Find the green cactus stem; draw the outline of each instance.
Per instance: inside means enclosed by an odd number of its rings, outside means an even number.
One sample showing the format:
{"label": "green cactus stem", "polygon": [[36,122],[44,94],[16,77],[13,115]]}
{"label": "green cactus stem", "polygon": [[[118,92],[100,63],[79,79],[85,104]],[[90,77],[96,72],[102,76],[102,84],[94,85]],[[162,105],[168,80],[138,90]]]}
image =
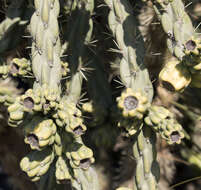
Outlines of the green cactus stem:
{"label": "green cactus stem", "polygon": [[[117,0],[105,0],[110,10],[108,18],[109,25],[114,37],[115,37],[117,45],[122,56],[120,63],[120,74],[121,80],[125,86],[126,90],[118,100],[118,106],[122,109],[125,116],[136,117],[138,122],[132,118],[132,122],[125,123],[131,125],[126,127],[127,130],[132,129],[129,134],[133,135],[136,134],[136,141],[133,142],[135,147],[133,153],[137,164],[136,168],[136,172],[134,180],[135,184],[135,189],[140,190],[144,190],[157,189],[157,182],[159,179],[158,174],[154,168],[153,170],[153,166],[158,167],[156,160],[155,139],[155,135],[152,130],[146,127],[143,123],[143,113],[145,113],[150,105],[153,97],[153,88],[149,76],[148,72],[144,64],[144,58],[145,53],[143,41],[142,37],[139,32],[137,25],[131,6],[128,1]],[[148,103],[148,106],[145,104]]]}
{"label": "green cactus stem", "polygon": [[[58,124],[63,125],[65,129],[68,134],[72,134],[74,140],[68,136],[68,141],[66,137],[63,143],[63,152],[69,160],[70,166],[73,170],[74,174],[74,180],[71,185],[77,190],[86,189],[99,189],[97,176],[94,170],[91,165],[94,161],[93,153],[91,149],[84,145],[80,136],[86,131],[86,127],[83,123],[83,118],[81,117],[81,113],[77,106],[79,102],[81,94],[83,79],[87,80],[87,76],[85,72],[85,61],[89,55],[87,46],[90,42],[92,34],[93,28],[93,23],[91,17],[94,7],[94,0],[82,0],[80,1],[75,1],[72,10],[72,17],[71,22],[67,23],[67,30],[65,38],[67,41],[67,53],[71,53],[67,58],[67,62],[69,63],[70,72],[71,76],[70,81],[66,81],[66,93],[62,99],[62,103],[60,107],[59,105],[60,112],[58,112],[59,120],[57,120]],[[90,178],[90,173],[93,173],[94,179]],[[68,26],[73,26],[69,28]]]}
{"label": "green cactus stem", "polygon": [[34,75],[36,78],[36,83],[40,84],[40,86],[47,85],[48,90],[50,94],[58,96],[60,93],[60,82],[62,74],[61,69],[60,55],[61,47],[59,36],[59,31],[57,18],[59,14],[60,6],[58,1],[54,1],[48,0],[42,1],[36,0],[34,1],[36,10],[31,19],[30,26],[30,31],[33,38],[32,49],[32,68]]}
{"label": "green cactus stem", "polygon": [[156,161],[156,150],[155,146],[156,140],[156,136],[154,132],[150,128],[146,127],[144,127],[139,133],[136,140],[133,145],[133,153],[137,163],[134,187],[135,190],[156,190],[157,188],[157,180],[158,182],[160,176],[159,167]]}

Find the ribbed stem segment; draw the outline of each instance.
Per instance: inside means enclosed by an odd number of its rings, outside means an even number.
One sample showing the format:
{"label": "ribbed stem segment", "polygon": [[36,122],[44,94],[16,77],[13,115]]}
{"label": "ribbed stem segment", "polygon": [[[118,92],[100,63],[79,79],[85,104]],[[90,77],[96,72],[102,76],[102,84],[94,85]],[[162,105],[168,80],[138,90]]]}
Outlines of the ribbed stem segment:
{"label": "ribbed stem segment", "polygon": [[[145,68],[144,61],[145,52],[143,40],[141,35],[138,29],[136,20],[133,14],[132,7],[127,0],[104,0],[110,9],[109,16],[108,20],[110,28],[116,40],[117,45],[119,50],[118,51],[122,56],[120,63],[120,74],[121,80],[127,88],[127,89],[118,100],[118,106],[123,109],[123,117],[130,117],[132,116],[138,120],[139,122],[132,121],[131,124],[127,121],[127,125],[132,125],[125,127],[129,129],[136,128],[134,132],[129,134],[136,134],[136,141],[134,141],[134,149],[133,153],[137,164],[136,168],[135,183],[135,189],[140,190],[153,190],[157,189],[157,175],[153,166],[157,165],[156,159],[155,142],[155,134],[153,134],[152,130],[148,128],[144,124],[142,128],[143,123],[142,118],[142,114],[146,113],[147,106],[141,106],[145,104],[139,104],[139,102],[146,102],[146,98],[150,104],[153,97],[153,88],[149,76],[147,69]],[[137,108],[140,113],[136,112]],[[139,96],[137,95],[140,94],[139,98],[135,98]],[[131,126],[135,124],[135,127]],[[134,107],[134,102],[136,103]]]}
{"label": "ribbed stem segment", "polygon": [[133,153],[137,163],[136,170],[136,174],[134,178],[135,183],[134,184],[134,189],[139,190],[156,190],[157,188],[157,181],[159,180],[160,174],[159,167],[156,161],[156,154],[157,154],[155,146],[156,140],[156,134],[149,127],[145,126],[139,133],[136,140],[133,145]]}
{"label": "ribbed stem segment", "polygon": [[59,89],[61,77],[61,71],[60,54],[61,48],[59,36],[59,28],[57,18],[59,14],[60,7],[59,5],[59,1],[45,0],[42,1],[38,0],[34,0],[36,10],[31,19],[30,30],[31,34],[33,38],[32,51],[32,66],[33,72],[36,78],[36,82],[41,85],[47,85],[49,89],[54,91],[58,91]]}
{"label": "ribbed stem segment", "polygon": [[143,39],[137,27],[137,22],[133,14],[132,7],[128,1],[118,0],[105,0],[110,9],[108,20],[110,28],[112,31],[115,38],[120,52],[122,56],[120,63],[120,73],[121,79],[124,84],[127,88],[131,88],[137,91],[139,90],[146,94],[147,97],[149,97],[149,101],[151,102],[153,95],[153,91],[152,86],[147,69],[145,68],[144,61],[145,51],[144,46]]}

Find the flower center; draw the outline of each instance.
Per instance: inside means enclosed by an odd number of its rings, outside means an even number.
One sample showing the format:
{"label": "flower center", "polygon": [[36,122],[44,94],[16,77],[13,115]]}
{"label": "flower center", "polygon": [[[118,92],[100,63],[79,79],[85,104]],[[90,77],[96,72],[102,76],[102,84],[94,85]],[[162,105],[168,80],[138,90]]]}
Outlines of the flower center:
{"label": "flower center", "polygon": [[196,48],[196,44],[195,41],[191,40],[190,40],[186,42],[186,49],[189,50],[194,50]]}
{"label": "flower center", "polygon": [[137,98],[133,96],[130,96],[126,97],[124,101],[124,105],[127,110],[132,110],[137,108],[139,102]]}
{"label": "flower center", "polygon": [[177,131],[173,131],[175,132],[172,132],[171,136],[171,140],[174,142],[176,142],[180,140],[180,135]]}

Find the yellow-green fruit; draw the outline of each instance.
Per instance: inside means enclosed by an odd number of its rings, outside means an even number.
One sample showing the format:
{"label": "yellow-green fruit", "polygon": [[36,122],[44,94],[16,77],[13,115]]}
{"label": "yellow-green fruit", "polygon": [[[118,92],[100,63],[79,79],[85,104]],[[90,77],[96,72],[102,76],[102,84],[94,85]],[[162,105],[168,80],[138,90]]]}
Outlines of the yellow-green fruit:
{"label": "yellow-green fruit", "polygon": [[56,126],[53,121],[54,120],[37,117],[35,117],[31,122],[26,125],[25,126],[25,135],[26,133],[25,139],[25,143],[30,144],[31,148],[34,149],[40,150],[46,146],[49,145],[53,144],[54,142],[56,130]]}
{"label": "yellow-green fruit", "polygon": [[123,118],[121,119],[120,119],[117,126],[125,129],[127,133],[126,135],[131,136],[133,135],[142,128],[143,124],[140,120],[136,119],[127,119]]}
{"label": "yellow-green fruit", "polygon": [[175,143],[180,144],[182,139],[184,138],[184,133],[182,128],[180,124],[179,125],[175,119],[174,120],[173,114],[163,107],[159,106],[154,106],[154,105],[149,108],[149,111],[147,116],[146,116],[144,120],[147,125],[149,125],[146,127],[152,127],[152,129],[160,134],[162,138],[163,138],[168,142],[166,143],[171,144]]}
{"label": "yellow-green fruit", "polygon": [[161,106],[157,106],[153,105],[148,109],[148,114],[145,118],[144,120],[147,125],[154,127],[158,125],[165,119],[169,118],[173,118],[173,114],[168,110],[165,108]]}
{"label": "yellow-green fruit", "polygon": [[20,104],[20,102],[19,98],[17,98],[14,104],[13,104],[8,107],[9,117],[9,122],[8,120],[9,125],[13,127],[17,127],[22,121],[24,116],[23,105]]}
{"label": "yellow-green fruit", "polygon": [[21,102],[23,105],[25,113],[26,112],[30,112],[35,111],[35,107],[37,111],[41,111],[42,109],[41,98],[34,93],[36,92],[31,89],[30,89],[28,90],[27,90],[25,94],[21,96]]}
{"label": "yellow-green fruit", "polygon": [[190,73],[186,67],[181,63],[177,60],[172,60],[167,63],[161,71],[159,75],[159,78],[161,85],[171,91],[182,91],[189,85],[191,81],[191,77]]}
{"label": "yellow-green fruit", "polygon": [[61,62],[62,72],[62,77],[66,77],[68,75],[69,71],[70,71],[68,67],[68,63],[66,62],[61,61],[60,64]]}
{"label": "yellow-green fruit", "polygon": [[69,159],[70,159],[70,163],[73,168],[78,168],[78,167],[82,169],[88,169],[92,162],[93,163],[95,161],[93,157],[93,151],[89,148],[84,145],[78,144],[72,144],[71,146],[71,150],[74,150],[70,152],[66,152],[68,153],[66,154]]}
{"label": "yellow-green fruit", "polygon": [[36,181],[40,179],[40,177],[46,173],[50,166],[54,158],[54,154],[51,148],[48,148],[42,151],[33,151],[31,152],[21,160],[20,165],[21,169],[25,172],[26,172],[29,177],[30,177],[32,181]]}
{"label": "yellow-green fruit", "polygon": [[93,107],[92,102],[86,102],[88,103],[84,103],[82,106],[82,110],[85,112],[92,113],[93,111]]}
{"label": "yellow-green fruit", "polygon": [[134,92],[131,88],[127,88],[124,92],[122,92],[121,96],[117,98],[118,106],[122,111],[122,115],[125,117],[131,117],[135,118],[142,119],[143,115],[147,110],[147,109],[150,105],[146,96],[145,96],[140,92]]}
{"label": "yellow-green fruit", "polygon": [[72,133],[76,136],[80,136],[80,135],[84,134],[85,130],[86,132],[86,127],[83,123],[83,119],[82,118],[72,116],[72,117],[68,119],[70,120],[69,125],[66,125],[65,129],[67,130],[65,131]]}
{"label": "yellow-green fruit", "polygon": [[53,145],[55,153],[57,156],[61,156],[62,154],[62,144],[60,135],[56,132],[54,141],[54,145]]}

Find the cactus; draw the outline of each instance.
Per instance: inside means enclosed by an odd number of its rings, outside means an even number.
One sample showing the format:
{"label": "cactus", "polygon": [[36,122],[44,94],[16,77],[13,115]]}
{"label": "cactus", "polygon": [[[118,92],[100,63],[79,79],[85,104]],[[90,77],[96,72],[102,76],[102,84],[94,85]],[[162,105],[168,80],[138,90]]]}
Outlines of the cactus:
{"label": "cactus", "polygon": [[135,180],[134,185],[134,189],[157,189],[157,181],[159,180],[160,174],[158,163],[156,161],[156,150],[155,145],[156,137],[152,130],[146,127],[144,127],[139,133],[137,139],[133,145],[133,150],[134,156],[137,162]]}
{"label": "cactus", "polygon": [[[0,120],[7,121],[12,128],[0,128],[0,137],[15,130],[24,140],[24,149],[26,153],[19,164],[21,169],[36,185],[38,189],[44,189],[105,190],[109,189],[124,190],[158,190],[160,177],[168,174],[161,175],[157,157],[163,156],[161,148],[167,150],[170,156],[169,146],[174,145],[181,147],[181,155],[190,163],[200,169],[199,145],[193,138],[200,118],[200,91],[194,88],[201,88],[201,37],[189,16],[182,0],[156,0],[146,1],[114,0],[97,1],[93,0],[67,0],[57,1],[53,0],[15,1],[5,0],[0,6],[7,8],[5,16],[0,12],[1,19],[0,26],[0,101],[1,107]],[[154,27],[150,17],[142,27],[140,17],[142,11],[146,11],[147,5],[156,16],[161,27],[160,36],[165,34],[164,50],[156,65],[162,67],[160,73],[154,72],[152,66],[149,62],[149,56],[154,53],[145,50],[153,50],[152,44],[158,43],[152,38]],[[122,165],[130,168],[126,173],[122,171]],[[167,94],[168,103],[164,106],[163,102]],[[152,83],[153,74],[158,82]],[[119,180],[118,174],[125,176]],[[157,137],[164,140],[156,142]],[[181,127],[185,122],[185,130]],[[189,94],[196,98],[189,98]],[[189,125],[188,119],[192,121]],[[131,170],[136,172],[131,174]]]}
{"label": "cactus", "polygon": [[[198,76],[201,74],[199,73],[200,67],[200,34],[196,33],[196,29],[194,29],[193,25],[190,18],[186,12],[184,4],[181,0],[174,0],[172,1],[168,1],[165,3],[161,1],[157,1],[153,2],[154,4],[154,8],[156,12],[164,30],[167,36],[167,45],[169,50],[176,59],[172,64],[169,62],[167,63],[166,68],[163,69],[160,74],[161,80],[166,81],[172,85],[171,83],[179,84],[180,78],[183,82],[180,87],[174,86],[172,90],[180,91],[187,87],[192,80],[192,87],[194,83],[198,83],[194,76],[194,72]],[[169,79],[165,79],[165,75],[169,75],[171,72],[178,73],[180,77],[172,75]],[[161,8],[159,7],[163,7],[163,11]],[[199,85],[195,86],[199,88]],[[168,87],[169,89],[169,84]]]}
{"label": "cactus", "polygon": [[[144,47],[143,44],[143,39],[139,36],[140,34],[138,30],[136,21],[133,15],[131,10],[131,6],[128,1],[121,1],[105,0],[110,9],[109,18],[109,24],[113,34],[116,38],[118,46],[121,51],[122,55],[122,59],[120,63],[120,75],[122,81],[126,87],[126,92],[122,92],[121,98],[118,98],[118,105],[123,111],[123,116],[130,116],[134,122],[125,123],[131,125],[125,128],[133,128],[132,126],[133,124],[135,129],[133,133],[129,131],[130,135],[137,134],[137,139],[134,143],[134,147],[138,145],[138,148],[134,149],[133,153],[137,163],[135,176],[134,181],[135,185],[135,189],[157,189],[157,182],[159,178],[157,171],[158,166],[156,160],[155,142],[154,141],[153,132],[145,126],[143,126],[142,119],[146,112],[148,107],[152,100],[153,92],[152,85],[150,80],[149,75],[144,65],[143,60]],[[129,35],[128,30],[136,31],[135,36]],[[134,77],[132,74],[133,71],[137,73]],[[138,122],[135,121],[135,117],[137,118]],[[126,38],[123,36],[127,34]]]}
{"label": "cactus", "polygon": [[184,132],[180,124],[179,125],[173,117],[172,113],[171,113],[166,109],[162,107],[152,106],[151,108],[150,106],[149,112],[147,117],[145,117],[145,123],[151,127],[157,132],[161,135],[161,137],[165,139],[169,145],[170,144],[177,143],[177,144],[181,143],[181,141],[184,137]]}

